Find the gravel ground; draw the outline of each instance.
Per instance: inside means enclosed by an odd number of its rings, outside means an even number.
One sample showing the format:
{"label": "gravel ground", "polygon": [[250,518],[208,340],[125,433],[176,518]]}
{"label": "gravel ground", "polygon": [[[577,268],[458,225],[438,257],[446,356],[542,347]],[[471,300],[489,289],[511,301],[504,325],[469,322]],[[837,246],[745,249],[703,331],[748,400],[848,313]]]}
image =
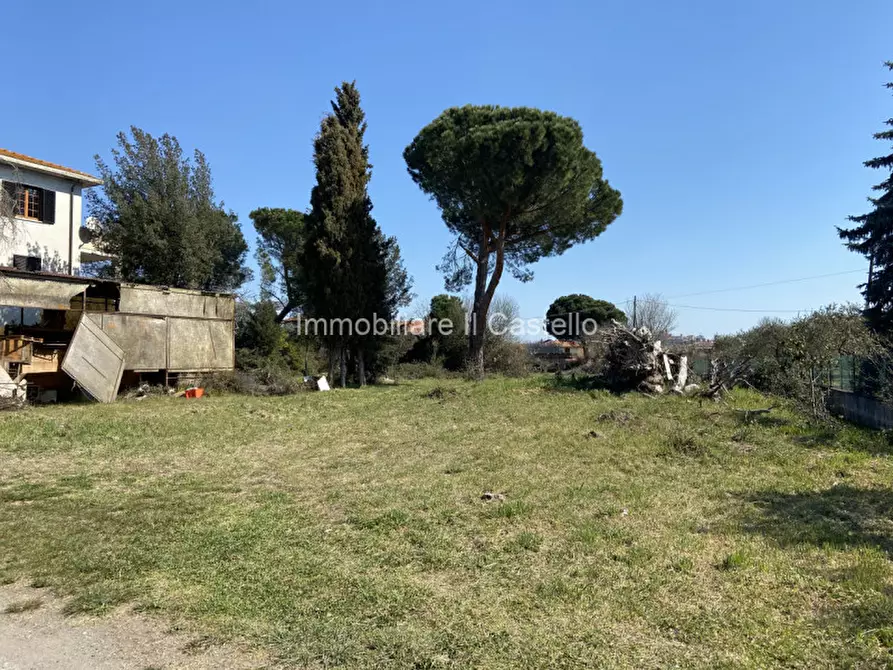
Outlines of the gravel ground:
{"label": "gravel ground", "polygon": [[19,583],[0,586],[0,670],[86,669],[97,670],[166,670],[175,669],[204,670],[213,668],[243,670],[269,667],[263,658],[229,646],[203,644],[202,639],[168,632],[162,623],[122,608],[107,616],[66,616],[61,612],[65,601],[55,597],[46,589],[36,589]]}

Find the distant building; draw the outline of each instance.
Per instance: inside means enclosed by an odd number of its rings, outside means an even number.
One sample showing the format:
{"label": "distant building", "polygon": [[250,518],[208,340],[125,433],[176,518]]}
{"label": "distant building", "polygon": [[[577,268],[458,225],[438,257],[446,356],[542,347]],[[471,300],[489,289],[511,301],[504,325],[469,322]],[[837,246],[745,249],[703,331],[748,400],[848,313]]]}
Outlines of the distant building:
{"label": "distant building", "polygon": [[401,334],[406,334],[416,336],[426,336],[428,329],[428,325],[425,319],[410,319],[412,320],[395,321],[393,325],[394,332]]}
{"label": "distant building", "polygon": [[584,356],[584,351],[583,347],[580,343],[573,341],[552,339],[529,344],[529,350],[531,354],[537,358],[548,361],[560,363],[569,363],[582,360]]}
{"label": "distant building", "polygon": [[688,350],[690,351],[709,350],[713,348],[714,344],[713,340],[704,337],[700,335],[696,336],[692,335],[668,335],[662,341],[662,345],[667,349]]}

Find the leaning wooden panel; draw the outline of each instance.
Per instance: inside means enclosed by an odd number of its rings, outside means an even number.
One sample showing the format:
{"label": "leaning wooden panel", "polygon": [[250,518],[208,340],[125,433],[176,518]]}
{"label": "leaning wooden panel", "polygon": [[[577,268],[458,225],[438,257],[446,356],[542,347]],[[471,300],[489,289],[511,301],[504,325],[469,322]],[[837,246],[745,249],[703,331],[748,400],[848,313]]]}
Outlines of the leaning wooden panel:
{"label": "leaning wooden panel", "polygon": [[234,338],[232,321],[178,318],[168,318],[168,339],[169,371],[229,370],[233,368]]}
{"label": "leaning wooden panel", "polygon": [[106,334],[125,352],[125,369],[140,371],[156,371],[166,368],[166,353],[167,331],[165,318],[145,315],[137,315],[113,313],[87,313],[87,317],[99,325]]}
{"label": "leaning wooden panel", "polygon": [[100,402],[109,403],[115,400],[125,364],[123,350],[108,337],[96,323],[89,319],[82,318],[76,330],[62,362],[62,370],[75,380],[89,395]]}

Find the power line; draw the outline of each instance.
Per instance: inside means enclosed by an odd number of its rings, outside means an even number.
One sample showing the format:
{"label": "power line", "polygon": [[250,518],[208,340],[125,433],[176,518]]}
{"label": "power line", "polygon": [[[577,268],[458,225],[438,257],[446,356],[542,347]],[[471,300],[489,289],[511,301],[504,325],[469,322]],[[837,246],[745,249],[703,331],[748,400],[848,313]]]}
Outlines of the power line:
{"label": "power line", "polygon": [[[756,313],[793,313],[810,312],[815,311],[815,308],[794,309],[762,309],[740,308],[730,308],[703,306],[675,304],[671,303],[662,303],[669,307],[683,309],[689,309],[709,311],[737,312]],[[553,315],[553,319],[561,317],[572,316],[576,314],[582,314],[587,311],[584,309],[577,312],[569,312]],[[633,299],[622,301],[618,301],[612,304],[619,306],[633,304]]]}
{"label": "power line", "polygon": [[667,299],[672,299],[697,296],[758,288],[805,281],[822,278],[859,273],[867,273],[866,269],[859,269],[810,276],[784,280],[780,280],[744,286],[716,289],[671,296]]}
{"label": "power line", "polygon": [[[845,271],[767,282],[750,285],[709,290],[671,296],[666,299],[673,299],[706,295],[773,286],[858,273],[865,273],[867,269],[854,269]],[[668,307],[706,311],[750,313],[770,313],[785,314],[808,313],[814,311],[814,308],[798,309],[767,309],[731,308],[674,304],[666,303]],[[615,301],[615,305],[628,305],[634,301],[634,297],[621,301]]]}
{"label": "power line", "polygon": [[815,310],[811,308],[787,310],[783,309],[757,309],[735,308],[726,308],[688,305],[670,304],[668,302],[666,306],[681,309],[689,309],[709,311],[737,312],[758,313],[792,313],[811,312]]}
{"label": "power line", "polygon": [[[850,270],[761,283],[750,285],[709,290],[669,296],[666,300],[729,292],[781,285],[837,276],[859,273],[866,273],[865,269]],[[792,314],[815,311],[811,308],[805,309],[763,309],[715,307],[674,304],[666,303],[668,307],[707,311],[751,313],[765,313]],[[629,305],[634,299],[629,299],[616,302],[617,305]]]}

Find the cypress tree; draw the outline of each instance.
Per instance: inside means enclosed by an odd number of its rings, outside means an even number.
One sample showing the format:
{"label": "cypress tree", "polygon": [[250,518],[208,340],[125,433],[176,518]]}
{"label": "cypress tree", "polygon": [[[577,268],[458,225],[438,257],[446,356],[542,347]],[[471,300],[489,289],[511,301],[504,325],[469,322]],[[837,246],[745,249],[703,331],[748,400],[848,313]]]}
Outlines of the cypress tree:
{"label": "cypress tree", "polygon": [[375,314],[382,316],[387,303],[388,281],[388,244],[371,215],[372,205],[367,188],[372,173],[368,158],[368,146],[363,143],[366,127],[365,116],[360,106],[360,96],[355,84],[346,82],[335,89],[336,97],[331,103],[332,112],[323,119],[320,130],[314,141],[314,162],[318,181],[311,194],[311,211],[305,222],[306,234],[304,265],[307,275],[308,306],[314,317],[326,319],[331,329],[325,338],[330,353],[330,372],[334,377],[334,364],[338,362],[341,385],[347,385],[347,361],[352,353],[356,359],[358,380],[361,385],[365,383],[365,356],[372,333],[360,336],[338,326],[334,320],[349,319],[355,324],[359,319],[372,319]]}
{"label": "cypress tree", "polygon": [[[838,228],[839,234],[849,249],[862,254],[869,259],[869,278],[862,287],[866,302],[866,316],[876,331],[887,333],[893,329],[893,152],[884,156],[865,161],[864,165],[873,169],[885,170],[889,172],[885,180],[873,187],[878,197],[868,197],[874,209],[866,214],[847,217],[857,225],[848,229]],[[893,117],[884,122],[890,128],[874,134],[874,138],[887,142],[893,141]],[[888,69],[893,70],[893,60],[884,63]],[[887,88],[893,88],[893,82],[885,84]]]}

